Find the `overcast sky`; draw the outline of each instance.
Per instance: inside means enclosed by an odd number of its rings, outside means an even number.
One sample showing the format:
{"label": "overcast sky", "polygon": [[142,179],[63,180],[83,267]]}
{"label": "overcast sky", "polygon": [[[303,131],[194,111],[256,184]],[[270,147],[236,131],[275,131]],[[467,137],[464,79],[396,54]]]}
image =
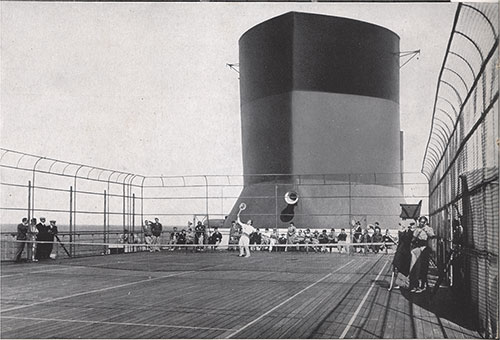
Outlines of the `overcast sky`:
{"label": "overcast sky", "polygon": [[195,174],[242,174],[238,74],[228,68],[225,63],[238,63],[238,39],[246,30],[263,21],[291,10],[354,18],[383,26],[399,34],[401,51],[420,49],[422,54],[401,69],[401,127],[405,134],[405,171],[420,171],[431,119],[437,79],[457,5],[452,3],[409,3],[395,4],[373,3],[51,3],[1,2],[1,147],[59,159],[148,175]]}

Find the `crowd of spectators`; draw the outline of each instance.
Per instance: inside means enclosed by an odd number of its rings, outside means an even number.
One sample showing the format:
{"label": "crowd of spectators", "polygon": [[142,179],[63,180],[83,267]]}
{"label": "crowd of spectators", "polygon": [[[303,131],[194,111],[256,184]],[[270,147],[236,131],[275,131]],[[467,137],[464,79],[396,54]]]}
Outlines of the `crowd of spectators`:
{"label": "crowd of spectators", "polygon": [[[310,228],[298,229],[292,221],[285,233],[280,233],[277,228],[270,229],[266,227],[263,232],[258,227],[250,236],[250,245],[252,250],[283,251],[302,251],[331,252],[335,250],[341,253],[348,253],[348,243],[359,243],[359,245],[352,245],[353,251],[366,254],[370,252],[377,253],[385,250],[386,254],[396,242],[387,228],[383,236],[378,222],[373,225],[369,224],[366,228],[362,227],[360,222],[356,222],[349,234],[343,227],[338,234],[334,227],[329,230],[324,229],[320,232],[318,229],[313,230]],[[238,240],[241,232],[237,223],[232,220],[230,231],[229,250],[237,249]]]}
{"label": "crowd of spectators", "polygon": [[26,247],[27,250],[27,260],[33,262],[37,262],[41,260],[53,259],[52,253],[54,245],[54,238],[57,238],[58,230],[55,220],[51,220],[47,225],[45,217],[40,217],[40,221],[38,224],[36,218],[31,218],[28,224],[28,218],[23,218],[21,223],[17,226],[17,233],[14,234],[17,240],[14,261],[17,262],[21,262],[22,253]]}

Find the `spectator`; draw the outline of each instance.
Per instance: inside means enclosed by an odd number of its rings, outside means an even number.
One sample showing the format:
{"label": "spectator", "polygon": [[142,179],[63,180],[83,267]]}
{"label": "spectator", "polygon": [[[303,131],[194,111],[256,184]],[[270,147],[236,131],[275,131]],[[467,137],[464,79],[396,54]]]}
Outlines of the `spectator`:
{"label": "spectator", "polygon": [[29,260],[33,262],[38,262],[38,259],[35,257],[37,245],[35,241],[36,241],[36,236],[38,232],[36,227],[37,223],[37,219],[32,217],[31,221],[27,235],[28,235],[28,252],[27,250],[28,260]]}
{"label": "spectator", "polygon": [[366,256],[367,252],[368,254],[369,248],[368,244],[371,243],[371,238],[368,232],[368,229],[364,229],[360,240],[363,245],[361,249],[362,249],[362,251]]}
{"label": "spectator", "polygon": [[[410,273],[411,253],[411,244],[413,237],[413,231],[409,227],[401,226],[401,222],[400,225],[402,229],[398,233],[398,243],[392,264],[393,266],[393,275],[391,279],[391,284],[389,290],[393,288],[392,286],[394,277],[397,282],[398,273],[400,273],[407,277],[408,277]],[[400,285],[396,285],[394,288],[398,289]]]}
{"label": "spectator", "polygon": [[261,244],[263,245],[267,245],[267,250],[269,250],[270,246],[269,247],[272,233],[268,227],[267,227],[263,230],[265,231],[261,233]]}
{"label": "spectator", "polygon": [[49,244],[44,242],[50,241],[50,236],[49,231],[50,227],[46,223],[46,217],[40,217],[40,222],[36,226],[37,231],[36,240],[43,243],[37,243],[36,248],[35,259],[40,260],[49,259],[50,251],[48,254],[47,251],[49,248]]}
{"label": "spectator", "polygon": [[222,234],[219,232],[218,227],[215,227],[213,232],[209,239],[209,244],[210,244],[214,245],[212,249],[216,249],[217,247],[220,243],[222,239]]}
{"label": "spectator", "polygon": [[[380,228],[377,226],[375,227],[375,231],[371,240],[372,242],[373,243],[382,243],[383,241],[383,236],[382,236]],[[372,246],[372,250],[374,251],[377,255],[380,249],[381,245],[377,244],[375,244],[373,245]]]}
{"label": "spectator", "polygon": [[[249,243],[251,245],[261,245],[262,241],[262,236],[260,232],[259,228],[254,228],[254,232],[250,234],[250,238]],[[260,250],[260,247],[256,246],[258,247],[253,247],[252,250]]]}
{"label": "spectator", "polygon": [[[362,230],[361,223],[358,221],[357,221],[354,226],[353,230],[353,243],[359,243],[361,242]],[[354,246],[354,251],[356,252],[360,252],[362,251],[360,246]]]}
{"label": "spectator", "polygon": [[155,222],[151,224],[152,239],[153,249],[155,251],[160,251],[161,240],[162,228],[162,224],[160,223],[158,218],[155,218]]}
{"label": "spectator", "polygon": [[[293,242],[297,245],[298,244],[305,244],[305,239],[303,231],[300,229],[299,228],[298,232],[295,237],[295,242]],[[296,250],[305,250],[305,247],[297,247],[296,245]]]}
{"label": "spectator", "polygon": [[199,251],[203,251],[204,249],[203,247],[205,235],[205,227],[202,223],[201,221],[198,221],[196,226],[195,229],[195,243],[201,247],[196,247],[196,250]]}
{"label": "spectator", "polygon": [[342,253],[344,249],[346,253],[348,253],[347,246],[346,247],[347,241],[347,235],[344,228],[342,228],[340,233],[337,238],[339,246],[338,247],[339,253]]}
{"label": "spectator", "polygon": [[151,246],[153,242],[153,236],[151,228],[152,221],[145,220],[143,227],[144,239],[146,245],[147,243],[149,251],[152,252],[154,251],[154,248]]}
{"label": "spectator", "polygon": [[236,249],[236,245],[238,244],[240,236],[240,226],[233,220],[231,223],[230,232],[229,245],[228,249],[232,251]]}
{"label": "spectator", "polygon": [[21,224],[18,224],[17,228],[16,241],[17,239],[15,256],[14,260],[16,263],[21,262],[21,258],[28,236],[29,227],[27,218],[23,218]]}
{"label": "spectator", "polygon": [[195,234],[192,228],[188,228],[186,234],[186,245],[193,245],[195,242]]}
{"label": "spectator", "polygon": [[287,251],[288,245],[291,245],[295,243],[296,232],[296,228],[293,222],[291,222],[289,228],[288,226],[286,241],[287,239],[286,245],[287,243],[287,247],[285,247],[285,252]]}
{"label": "spectator", "polygon": [[48,258],[54,258],[56,257],[52,257],[51,254],[53,250],[54,244],[54,240],[55,238],[58,233],[58,226],[57,228],[55,219],[50,221],[48,241],[52,242],[53,243],[49,243],[47,248]]}
{"label": "spectator", "polygon": [[[319,234],[318,238],[319,244],[325,244],[329,243],[327,231],[328,230],[324,229],[321,234]],[[327,251],[327,248],[323,246],[321,248],[322,253],[323,252]]]}
{"label": "spectator", "polygon": [[[288,239],[286,234],[281,234],[278,240],[278,243],[281,245],[286,245]],[[279,246],[278,251],[285,251],[286,249],[286,247],[280,247]]]}
{"label": "spectator", "polygon": [[275,246],[279,241],[279,233],[278,228],[274,227],[269,240],[269,252],[271,252]]}
{"label": "spectator", "polygon": [[[328,235],[328,243],[332,244],[336,244],[337,242],[337,236],[334,228],[331,228],[331,230],[329,234]],[[332,252],[332,248],[330,245],[329,250],[330,248],[330,252]]]}
{"label": "spectator", "polygon": [[186,243],[186,230],[184,229],[178,234],[177,243],[179,245],[185,245]]}
{"label": "spectator", "polygon": [[413,233],[413,248],[411,252],[412,256],[411,264],[412,264],[410,272],[410,291],[412,292],[419,293],[423,291],[427,288],[427,278],[429,263],[429,259],[431,250],[429,240],[435,236],[432,228],[427,224],[428,220],[425,216],[421,216],[418,221],[419,222],[418,226]]}
{"label": "spectator", "polygon": [[395,241],[389,233],[389,229],[386,229],[386,231],[383,237],[384,246],[386,254],[387,254],[389,249],[391,249],[392,245],[397,243]]}
{"label": "spectator", "polygon": [[170,235],[169,245],[171,245],[170,250],[173,251],[176,249],[175,245],[177,244],[179,233],[177,229],[177,227],[173,227],[173,229]]}

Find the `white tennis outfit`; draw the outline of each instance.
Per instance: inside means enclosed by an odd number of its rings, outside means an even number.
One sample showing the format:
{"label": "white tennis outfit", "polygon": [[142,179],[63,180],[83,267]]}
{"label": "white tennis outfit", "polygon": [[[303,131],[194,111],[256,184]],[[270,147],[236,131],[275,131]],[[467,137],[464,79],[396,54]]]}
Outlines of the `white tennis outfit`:
{"label": "white tennis outfit", "polygon": [[238,243],[240,252],[239,256],[243,256],[250,257],[249,240],[249,235],[253,232],[255,231],[254,227],[248,224],[242,223],[238,216],[238,223],[241,225],[242,233]]}

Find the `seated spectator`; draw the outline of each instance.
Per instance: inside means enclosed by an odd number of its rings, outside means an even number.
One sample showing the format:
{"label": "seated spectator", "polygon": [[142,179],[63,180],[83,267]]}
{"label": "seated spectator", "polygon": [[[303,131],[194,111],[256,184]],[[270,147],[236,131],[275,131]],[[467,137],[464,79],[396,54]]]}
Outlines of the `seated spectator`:
{"label": "seated spectator", "polygon": [[269,247],[268,249],[270,253],[273,249],[276,243],[278,243],[279,237],[279,233],[278,228],[274,227],[269,240]]}
{"label": "seated spectator", "polygon": [[[307,228],[305,232],[304,231],[305,243],[306,244],[316,245],[319,244],[319,240],[318,239],[319,234],[316,230],[313,234],[310,229],[311,228]],[[316,246],[312,246],[311,248],[316,252],[318,251],[317,247]],[[310,247],[307,247],[306,246],[306,250],[309,250]]]}
{"label": "seated spectator", "polygon": [[[321,234],[319,234],[318,238],[319,244],[325,244],[329,243],[329,241],[327,231],[328,230],[324,229]],[[323,252],[327,251],[327,248],[323,246],[322,248],[321,246],[321,251],[323,251]]]}
{"label": "seated spectator", "polygon": [[173,251],[176,249],[175,245],[176,245],[178,241],[179,233],[177,229],[177,227],[173,227],[173,229],[170,235],[169,245],[173,246],[169,248],[172,252]]}
{"label": "seated spectator", "polygon": [[[305,237],[303,231],[300,229],[297,234],[295,238],[295,244],[305,244]],[[301,251],[305,250],[305,247],[296,247],[296,250],[301,250]]]}
{"label": "seated spectator", "polygon": [[[195,232],[191,229],[193,228],[188,228],[187,232],[186,233],[186,245],[191,245],[195,244]],[[194,251],[196,249],[192,248],[190,248]]]}
{"label": "seated spectator", "polygon": [[220,243],[222,239],[222,234],[219,232],[218,227],[215,227],[213,232],[211,236],[209,238],[209,244],[213,245],[212,249],[215,250]]}
{"label": "seated spectator", "polygon": [[[281,245],[286,245],[288,243],[288,239],[286,234],[281,234],[278,240],[278,243]],[[286,247],[278,247],[278,251],[286,251]]]}
{"label": "seated spectator", "polygon": [[[328,235],[328,243],[333,244],[337,243],[337,236],[334,228],[331,228],[331,230],[329,234]],[[330,245],[329,250],[330,248],[330,252],[332,252],[332,248]]]}
{"label": "seated spectator", "polygon": [[[255,228],[255,230],[254,232],[250,234],[250,245],[260,245],[262,242],[262,237],[259,228]],[[260,250],[260,247],[253,247],[250,249],[255,250]]]}
{"label": "seated spectator", "polygon": [[386,255],[389,252],[387,251],[393,247],[391,246],[397,243],[395,241],[390,234],[388,229],[386,229],[386,231],[384,235],[383,236],[383,240],[384,244],[383,248],[385,248]]}
{"label": "seated spectator", "polygon": [[369,250],[369,248],[368,244],[371,243],[371,237],[369,236],[368,229],[364,229],[362,235],[360,239],[360,243],[364,244],[363,245],[361,249],[364,254],[367,254]]}
{"label": "seated spectator", "polygon": [[[371,238],[372,243],[382,243],[383,241],[383,237],[381,233],[381,231],[379,227],[376,227],[372,239]],[[375,252],[373,253],[378,253],[380,249],[381,245],[374,244],[371,249]]]}
{"label": "seated spectator", "polygon": [[345,250],[346,253],[348,253],[348,250],[346,245],[344,244],[347,244],[347,235],[344,228],[342,228],[340,233],[337,237],[339,246],[338,247],[339,253],[341,253]]}
{"label": "seated spectator", "polygon": [[178,234],[177,243],[178,245],[182,245],[186,244],[186,239],[187,235],[186,234],[186,230],[184,229]]}
{"label": "seated spectator", "polygon": [[[358,220],[355,224],[354,228],[352,229],[353,233],[353,243],[359,243],[361,242],[362,230],[361,224]],[[361,248],[363,247],[358,246],[354,246],[354,251],[357,252],[361,252]]]}
{"label": "seated spectator", "polygon": [[270,242],[272,233],[269,228],[266,227],[264,230],[265,231],[261,233],[261,244],[264,245],[268,245],[267,250],[269,250],[270,246],[269,247],[271,240]]}

